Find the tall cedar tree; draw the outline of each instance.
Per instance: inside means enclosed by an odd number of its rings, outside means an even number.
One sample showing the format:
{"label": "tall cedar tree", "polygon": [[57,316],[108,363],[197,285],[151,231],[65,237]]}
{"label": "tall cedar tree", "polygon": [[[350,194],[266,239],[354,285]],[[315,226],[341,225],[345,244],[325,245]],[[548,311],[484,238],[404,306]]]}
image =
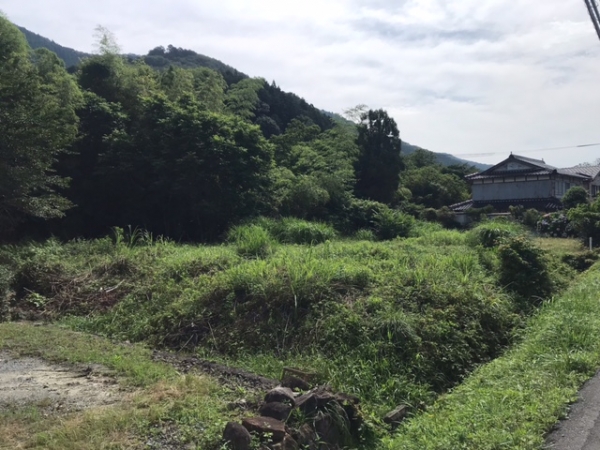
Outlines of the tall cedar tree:
{"label": "tall cedar tree", "polygon": [[53,174],[52,167],[58,154],[73,141],[77,132],[77,120],[75,109],[81,95],[77,87],[56,55],[44,49],[37,50],[32,55],[23,35],[12,23],[0,16],[0,230],[5,232],[27,216],[46,218],[61,216],[70,205],[67,200],[56,194],[56,188],[65,184],[65,180]]}
{"label": "tall cedar tree", "polygon": [[403,167],[400,154],[401,148],[401,142],[397,125],[393,118],[389,117],[385,110],[371,110],[361,115],[361,120],[358,126],[358,135],[357,142],[360,150],[360,154],[355,166],[357,182],[355,188],[356,195],[360,197],[386,203],[392,202],[399,185],[399,174]]}

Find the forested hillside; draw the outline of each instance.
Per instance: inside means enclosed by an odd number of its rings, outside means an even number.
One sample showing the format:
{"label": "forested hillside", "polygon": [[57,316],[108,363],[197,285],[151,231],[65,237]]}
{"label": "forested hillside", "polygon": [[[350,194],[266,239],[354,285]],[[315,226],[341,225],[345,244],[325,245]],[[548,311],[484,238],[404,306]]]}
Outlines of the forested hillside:
{"label": "forested hillside", "polygon": [[[295,117],[304,114],[320,125],[328,127],[328,122],[316,109],[294,94],[281,91],[274,83],[270,85],[267,82],[259,93],[260,99],[268,105],[268,111],[257,120],[267,135],[275,134],[285,126],[290,116]],[[195,52],[191,50],[179,48],[170,45],[166,47],[157,47],[150,51],[145,56],[127,55],[132,59],[142,58],[149,66],[159,70],[165,70],[172,66],[187,68],[207,67],[221,73],[228,85],[234,84],[249,76],[216,59]],[[82,58],[91,55],[61,46],[48,39],[20,27],[32,48],[47,48],[57,54],[65,63],[67,67],[78,64]],[[460,165],[465,164],[474,166],[479,170],[484,170],[492,166],[455,157],[449,154],[433,152],[438,163],[444,166]],[[402,152],[408,156],[421,147],[402,141]],[[281,103],[288,103],[295,104],[292,112],[287,114],[281,112]],[[320,111],[326,116],[335,120],[345,120],[342,116],[332,113]]]}
{"label": "forested hillside", "polygon": [[[432,153],[421,150],[402,157],[399,127],[386,111],[362,111],[351,121],[336,121],[301,98],[259,78],[250,78],[217,61],[174,47],[154,49],[146,58],[122,57],[110,33],[99,36],[99,53],[84,59],[68,74],[57,55],[45,49],[31,50],[19,30],[6,19],[2,19],[2,53],[15,64],[2,66],[12,102],[3,102],[0,144],[11,151],[1,163],[9,175],[0,186],[0,217],[4,238],[10,237],[9,230],[36,235],[55,234],[65,238],[105,235],[112,227],[132,227],[176,239],[209,241],[222,238],[230,226],[260,215],[287,216],[329,222],[343,233],[376,228],[376,223],[386,223],[392,236],[409,215],[448,222],[451,214],[442,207],[469,198],[468,187],[461,177],[474,169],[467,164],[446,168],[438,164]],[[170,61],[157,71],[147,62]],[[37,124],[35,130],[21,125],[26,120]],[[15,82],[20,79],[28,79],[27,86]]]}

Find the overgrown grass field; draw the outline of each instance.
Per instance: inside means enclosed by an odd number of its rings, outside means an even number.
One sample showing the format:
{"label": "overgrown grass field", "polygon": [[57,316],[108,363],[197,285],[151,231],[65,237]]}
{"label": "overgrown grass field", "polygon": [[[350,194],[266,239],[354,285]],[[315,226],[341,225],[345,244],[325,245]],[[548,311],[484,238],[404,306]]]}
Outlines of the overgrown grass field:
{"label": "overgrown grass field", "polygon": [[7,294],[2,310],[5,318],[54,318],[76,330],[106,335],[112,338],[186,350],[277,378],[285,364],[317,371],[336,388],[362,397],[369,421],[378,428],[382,414],[399,404],[409,405],[412,414],[433,403],[438,395],[458,384],[477,367],[502,355],[511,344],[519,341],[520,332],[537,307],[567,286],[582,268],[583,248],[574,247],[557,256],[533,243],[521,228],[511,223],[487,223],[469,232],[450,231],[425,223],[410,224],[403,239],[376,242],[378,236],[365,230],[352,239],[339,238],[329,226],[292,220],[278,222],[264,219],[231,230],[226,244],[218,246],[197,246],[176,244],[141,233],[116,230],[115,236],[99,240],[62,243],[57,241],[0,248],[0,286]]}

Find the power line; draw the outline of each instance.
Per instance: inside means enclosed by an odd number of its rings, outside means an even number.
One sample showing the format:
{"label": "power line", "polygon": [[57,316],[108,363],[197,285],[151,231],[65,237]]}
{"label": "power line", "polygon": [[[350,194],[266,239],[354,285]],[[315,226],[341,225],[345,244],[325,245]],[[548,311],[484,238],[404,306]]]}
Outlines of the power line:
{"label": "power line", "polygon": [[[569,146],[558,147],[542,148],[538,149],[513,152],[517,154],[530,153],[550,151],[563,150],[567,149],[584,148],[589,147],[600,146],[600,143],[593,143],[589,144],[584,144]],[[503,154],[507,152],[502,152],[498,151],[496,152],[476,153],[460,154],[456,154],[453,156],[464,157],[473,157]]]}
{"label": "power line", "polygon": [[599,38],[600,40],[600,11],[596,2],[596,0],[584,0],[593,24]]}

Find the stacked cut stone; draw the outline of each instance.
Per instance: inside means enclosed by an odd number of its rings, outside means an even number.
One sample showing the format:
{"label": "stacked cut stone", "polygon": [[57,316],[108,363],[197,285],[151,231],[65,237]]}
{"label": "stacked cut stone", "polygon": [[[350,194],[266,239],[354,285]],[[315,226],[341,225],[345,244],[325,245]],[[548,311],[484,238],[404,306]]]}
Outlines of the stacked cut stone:
{"label": "stacked cut stone", "polygon": [[258,438],[264,450],[296,450],[300,449],[319,450],[334,450],[350,447],[358,440],[362,422],[358,397],[333,392],[330,387],[322,385],[311,389],[309,382],[295,375],[284,375],[281,385],[267,392],[259,409],[259,416],[244,418],[241,424],[231,422],[227,424],[223,434],[223,440],[228,443],[231,450],[250,450],[252,443],[252,435]]}

